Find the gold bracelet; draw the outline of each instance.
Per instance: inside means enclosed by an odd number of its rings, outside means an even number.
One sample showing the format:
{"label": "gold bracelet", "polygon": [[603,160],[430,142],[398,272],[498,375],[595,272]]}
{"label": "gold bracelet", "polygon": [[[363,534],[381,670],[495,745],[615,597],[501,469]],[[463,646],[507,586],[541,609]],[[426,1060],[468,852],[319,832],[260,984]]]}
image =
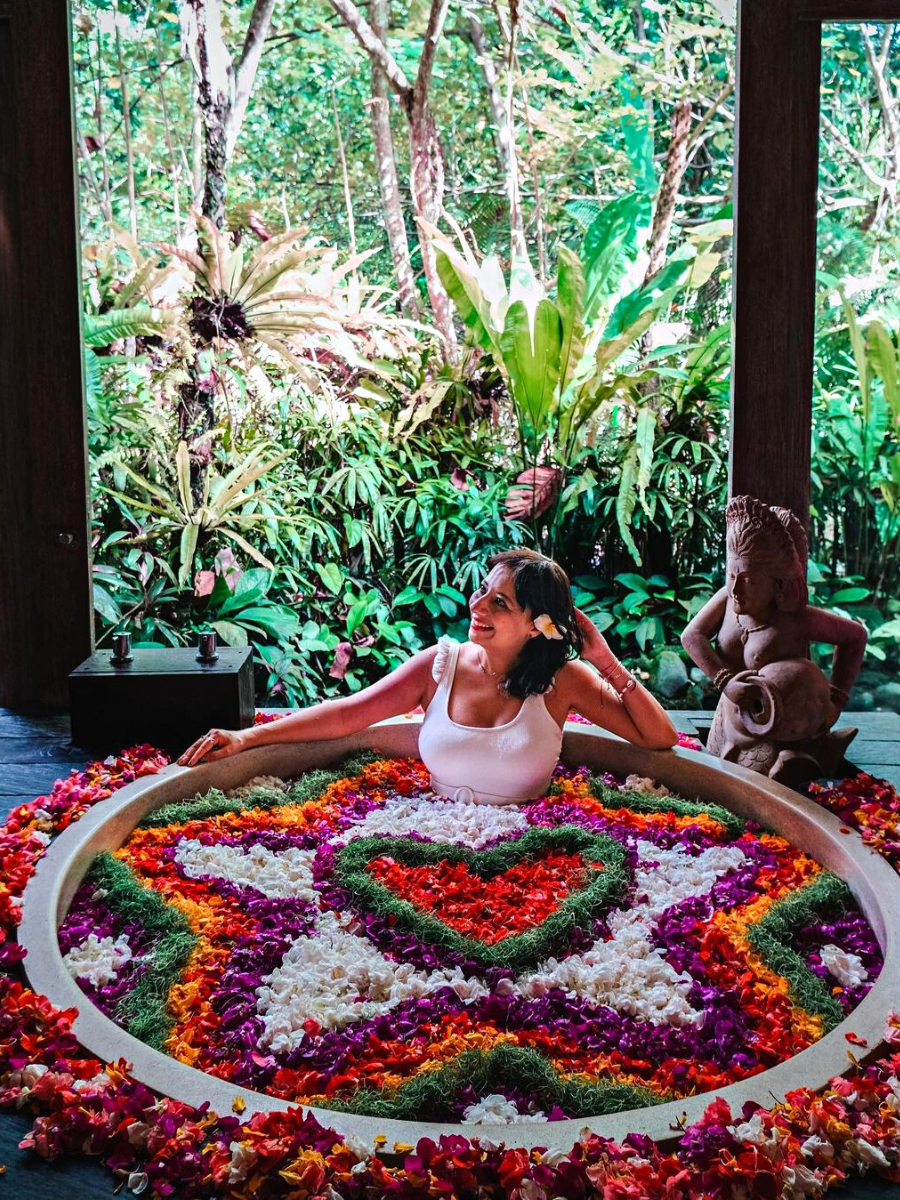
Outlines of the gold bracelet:
{"label": "gold bracelet", "polygon": [[[600,672],[601,676],[617,694],[621,698],[622,698],[637,687],[637,681],[634,675],[624,667],[622,663],[617,660],[609,670]],[[617,671],[623,671],[627,678],[623,686],[619,687],[611,677]]]}

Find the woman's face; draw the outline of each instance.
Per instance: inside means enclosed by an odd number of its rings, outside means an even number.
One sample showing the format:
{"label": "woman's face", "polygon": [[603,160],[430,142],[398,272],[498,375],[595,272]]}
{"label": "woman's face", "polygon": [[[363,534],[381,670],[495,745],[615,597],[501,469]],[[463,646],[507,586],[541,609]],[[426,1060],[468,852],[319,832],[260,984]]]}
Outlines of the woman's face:
{"label": "woman's face", "polygon": [[497,652],[498,655],[517,655],[531,637],[540,636],[533,623],[533,616],[530,611],[521,607],[516,600],[512,575],[506,567],[497,566],[492,569],[478,589],[471,596],[469,603],[471,617],[469,629],[469,640]]}

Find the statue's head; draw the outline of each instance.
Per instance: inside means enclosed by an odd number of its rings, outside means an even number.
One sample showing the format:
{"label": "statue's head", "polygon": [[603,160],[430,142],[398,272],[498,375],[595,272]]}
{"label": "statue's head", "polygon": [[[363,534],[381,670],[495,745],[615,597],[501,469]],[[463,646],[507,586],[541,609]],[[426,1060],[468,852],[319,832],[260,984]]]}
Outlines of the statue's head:
{"label": "statue's head", "polygon": [[730,501],[726,509],[727,541],[727,587],[735,612],[759,619],[766,618],[775,609],[792,612],[804,608],[808,601],[805,571],[807,548],[806,536],[801,524],[790,510],[766,505],[751,496],[737,496]]}

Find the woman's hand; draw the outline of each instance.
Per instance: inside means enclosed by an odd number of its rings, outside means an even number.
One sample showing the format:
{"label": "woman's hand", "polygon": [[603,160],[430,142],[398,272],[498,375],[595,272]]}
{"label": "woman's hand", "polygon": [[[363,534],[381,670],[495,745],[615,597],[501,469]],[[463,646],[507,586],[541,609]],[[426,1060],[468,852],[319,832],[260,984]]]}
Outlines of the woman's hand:
{"label": "woman's hand", "polygon": [[583,640],[583,646],[581,657],[595,666],[602,672],[610,669],[617,661],[606,640],[588,616],[576,607],[575,612],[578,628]]}
{"label": "woman's hand", "polygon": [[203,762],[208,762],[231,756],[240,752],[246,747],[242,732],[214,728],[193,743],[177,760],[178,765],[193,767]]}

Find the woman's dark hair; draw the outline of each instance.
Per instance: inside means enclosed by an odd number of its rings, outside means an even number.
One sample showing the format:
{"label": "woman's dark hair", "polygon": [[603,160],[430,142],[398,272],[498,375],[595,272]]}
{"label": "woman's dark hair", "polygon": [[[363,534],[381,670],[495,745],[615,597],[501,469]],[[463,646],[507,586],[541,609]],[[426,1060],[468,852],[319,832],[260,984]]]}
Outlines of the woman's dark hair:
{"label": "woman's dark hair", "polygon": [[563,640],[550,639],[542,635],[530,638],[504,681],[505,690],[510,695],[520,698],[547,692],[560,667],[569,659],[580,655],[583,645],[582,636],[578,628],[569,580],[566,574],[555,561],[529,549],[514,549],[494,554],[488,561],[488,570],[502,565],[512,576],[516,602],[534,618],[547,613]]}

